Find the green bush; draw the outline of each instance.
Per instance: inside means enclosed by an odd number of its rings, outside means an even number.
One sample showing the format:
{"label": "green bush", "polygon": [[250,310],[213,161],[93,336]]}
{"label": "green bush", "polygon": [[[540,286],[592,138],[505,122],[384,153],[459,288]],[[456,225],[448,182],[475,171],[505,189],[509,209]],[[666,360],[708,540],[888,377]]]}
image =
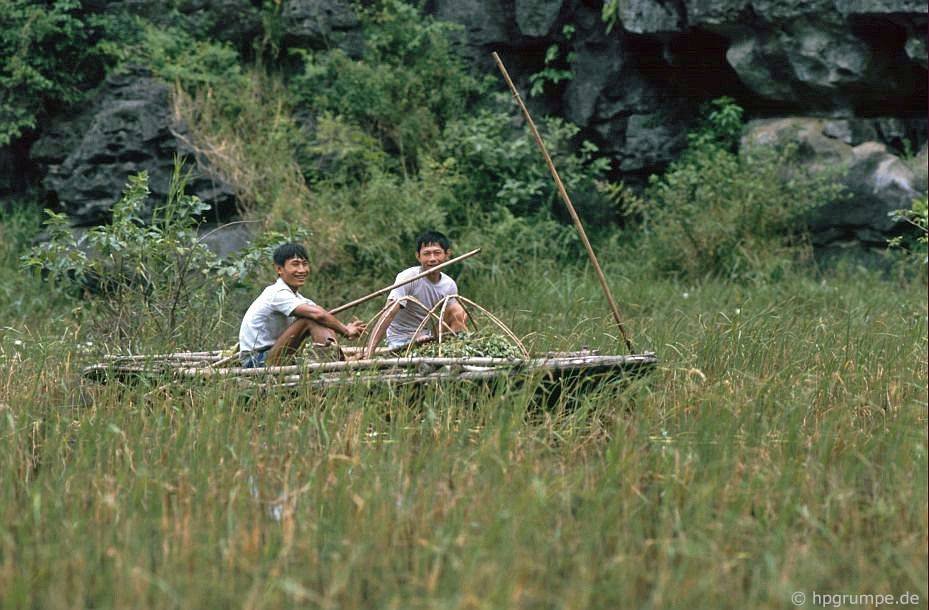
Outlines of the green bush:
{"label": "green bush", "polygon": [[225,334],[220,327],[228,294],[259,265],[267,263],[271,242],[281,242],[282,235],[267,236],[233,259],[221,260],[205,246],[197,231],[198,221],[210,207],[195,197],[183,193],[190,174],[182,171],[182,162],[177,160],[167,200],[155,206],[150,219],[145,219],[149,193],[147,173],[143,172],[130,177],[122,197],[113,207],[112,223],[92,228],[79,237],[70,229],[66,215],[48,211],[45,225],[48,239],[22,257],[23,266],[44,272],[57,285],[67,288],[92,310],[89,329],[94,336],[119,343],[155,340],[169,344],[180,338],[197,342],[215,342],[215,335]]}
{"label": "green bush", "polygon": [[32,0],[4,0],[0,15],[0,146],[20,137],[27,130],[35,129],[41,119],[51,112],[79,101],[87,90],[102,79],[108,66],[123,58],[123,47],[134,37],[134,28],[130,19],[118,11],[110,11],[106,14],[94,14],[85,10],[78,0],[55,0],[48,2],[36,2]]}
{"label": "green bush", "polygon": [[[554,220],[562,209],[546,166],[507,93],[490,96],[449,49],[450,26],[423,16],[410,5],[392,0],[379,3],[364,13],[366,48],[363,58],[354,60],[338,50],[319,53],[299,51],[305,71],[290,82],[297,110],[304,105],[319,113],[310,138],[297,145],[297,155],[311,189],[314,206],[336,210],[334,224],[341,225],[343,260],[375,273],[411,263],[410,244],[418,232],[429,227],[441,228],[454,237],[459,251],[476,246],[487,248],[477,264],[496,269],[530,255],[563,256],[577,252],[573,230]],[[543,134],[569,190],[581,203],[582,213],[595,213],[606,206],[595,185],[608,169],[608,160],[595,158],[596,147],[586,142],[577,147],[578,127],[557,119],[540,119]]]}
{"label": "green bush", "polygon": [[[546,216],[562,208],[551,175],[527,129],[510,112],[498,109],[486,109],[452,122],[444,132],[438,155],[453,162],[462,179],[456,193],[463,207],[452,215],[454,222],[471,222],[478,213],[494,213],[504,208],[518,216]],[[560,119],[545,117],[539,120],[541,135],[571,196],[597,195],[596,182],[603,178],[608,168],[609,160],[595,157],[597,147],[588,141],[576,146],[577,127]],[[512,104],[506,95],[497,100],[497,108]]]}
{"label": "green bush", "polygon": [[913,230],[908,234],[898,236],[889,240],[888,245],[893,252],[899,252],[904,273],[914,267],[919,268],[923,276],[926,272],[926,266],[929,261],[929,203],[929,199],[926,195],[913,200],[910,208],[891,211],[889,216],[908,225]]}
{"label": "green bush", "polygon": [[14,324],[14,320],[51,318],[56,309],[60,307],[64,301],[60,292],[55,286],[44,285],[33,278],[31,274],[23,274],[20,268],[19,260],[23,253],[29,250],[42,229],[42,215],[40,206],[34,201],[25,200],[21,201],[9,201],[4,205],[0,205],[0,314],[6,327]]}
{"label": "green bush", "polygon": [[478,81],[469,74],[462,61],[452,51],[447,34],[454,27],[424,15],[416,8],[398,0],[382,0],[362,12],[366,45],[363,57],[355,60],[338,49],[319,53],[298,49],[294,51],[304,62],[304,71],[292,80],[291,87],[301,105],[306,105],[315,112],[329,112],[361,127],[381,143],[381,147],[396,156],[402,170],[416,170],[421,153],[434,146],[445,123],[465,113],[469,103],[479,92]]}
{"label": "green bush", "polygon": [[645,195],[646,203],[642,207],[644,222],[643,256],[660,272],[689,277],[718,276],[736,279],[763,278],[779,273],[810,252],[803,230],[808,211],[838,198],[842,190],[834,174],[812,172],[795,163],[795,148],[791,146],[780,148],[756,147],[736,152],[732,150],[738,134],[736,127],[741,111],[733,107],[731,100],[715,104],[705,123],[692,134],[689,148],[661,177],[653,176]]}
{"label": "green bush", "polygon": [[[206,39],[198,39],[180,27],[160,27],[147,22],[142,28],[143,35],[131,59],[144,63],[168,83],[177,83],[187,90],[206,88],[222,92],[239,90],[245,80],[238,52],[229,44]],[[231,94],[223,101],[234,106],[236,98]]]}
{"label": "green bush", "polygon": [[[354,60],[338,50],[319,51],[295,50],[304,63],[302,72],[288,80],[263,66],[243,67],[235,50],[178,28],[147,27],[138,52],[159,75],[178,84],[174,103],[192,128],[194,146],[228,182],[236,186],[242,213],[260,218],[267,227],[282,230],[300,226],[308,231],[316,267],[326,273],[349,264],[364,276],[386,276],[411,262],[410,244],[417,233],[432,226],[451,234],[460,247],[483,244],[487,249],[481,263],[495,269],[526,256],[571,256],[579,251],[572,230],[555,220],[563,213],[547,168],[507,94],[489,95],[451,50],[448,35],[453,27],[421,15],[420,10],[397,0],[387,0],[362,10],[366,45],[363,57]],[[607,171],[608,161],[595,159],[596,147],[586,142],[577,147],[578,129],[567,122],[542,117],[539,125],[581,214],[596,219],[606,206],[595,185]],[[508,242],[504,249],[492,242],[491,238]]]}

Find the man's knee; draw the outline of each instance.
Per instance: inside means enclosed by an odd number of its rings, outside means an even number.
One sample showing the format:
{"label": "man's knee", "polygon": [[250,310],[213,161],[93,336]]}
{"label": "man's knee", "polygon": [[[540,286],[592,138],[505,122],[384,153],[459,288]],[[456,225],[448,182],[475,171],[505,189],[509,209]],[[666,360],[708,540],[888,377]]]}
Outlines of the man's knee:
{"label": "man's knee", "polygon": [[467,315],[463,307],[455,303],[449,306],[445,313],[445,321],[452,329],[457,331],[462,330],[466,327],[467,319]]}
{"label": "man's knee", "polygon": [[335,332],[331,329],[315,323],[311,323],[310,329],[310,333],[313,343],[327,345],[337,343],[337,337]]}

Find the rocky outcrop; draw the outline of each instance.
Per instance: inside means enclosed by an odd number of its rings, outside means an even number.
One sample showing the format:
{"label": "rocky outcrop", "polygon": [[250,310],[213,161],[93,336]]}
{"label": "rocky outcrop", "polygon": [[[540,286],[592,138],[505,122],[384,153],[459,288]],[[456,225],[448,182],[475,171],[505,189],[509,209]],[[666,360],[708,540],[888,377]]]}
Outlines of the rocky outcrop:
{"label": "rocky outcrop", "polygon": [[[925,148],[927,90],[926,5],[916,0],[608,0],[618,19],[610,26],[603,19],[604,2],[581,0],[427,0],[425,9],[440,19],[459,24],[457,48],[483,73],[497,74],[489,53],[499,51],[520,88],[528,93],[531,76],[545,69],[548,48],[558,49],[548,67],[570,72],[570,79],[546,83],[542,96],[525,96],[533,110],[564,117],[581,127],[580,137],[593,141],[612,162],[613,177],[636,185],[680,155],[702,102],[724,95],[732,97],[753,117],[769,121],[753,125],[753,138],[793,133],[811,163],[843,163],[856,168],[858,182],[847,182],[854,201],[829,212],[852,220],[817,226],[818,236],[870,240],[886,229],[887,206],[907,205],[913,190],[920,191],[920,174],[912,179],[893,161]],[[147,75],[136,73],[110,78],[84,113],[45,126],[31,151],[49,195],[84,225],[104,220],[128,173],[148,168],[156,197],[164,192],[175,152],[191,152],[186,131],[170,114],[167,87]],[[347,0],[283,0],[273,5],[249,0],[87,0],[91,10],[127,9],[155,20],[169,9],[185,14],[195,29],[230,43],[247,55],[265,31],[263,20],[273,20],[284,57],[294,48],[338,48],[357,58],[365,47],[356,3]],[[234,195],[221,181],[201,177],[192,190],[221,210],[234,209]],[[7,150],[0,150],[0,191],[20,188],[13,179],[23,164]]]}
{"label": "rocky outcrop", "polygon": [[[489,51],[498,50],[525,88],[529,75],[544,68],[544,51],[550,43],[559,45],[561,65],[574,75],[565,85],[546,88],[546,99],[535,105],[570,118],[615,161],[615,169],[621,174],[655,172],[680,152],[684,133],[702,101],[725,94],[736,98],[752,115],[796,114],[797,109],[852,122],[864,116],[924,122],[926,99],[926,4],[911,0],[615,0],[618,21],[610,32],[601,17],[601,6],[576,0],[435,0],[430,4],[437,17],[462,24],[467,37],[467,53],[489,69]],[[576,33],[570,37],[563,34],[564,24],[571,24]],[[884,142],[899,149],[901,139]]]}
{"label": "rocky outcrop", "polygon": [[333,48],[340,48],[352,57],[359,57],[364,50],[364,42],[360,27],[360,22],[353,4],[348,0],[285,0],[282,6],[280,16],[282,24],[284,41],[286,45],[316,49]]}
{"label": "rocky outcrop", "polygon": [[[918,159],[910,163],[889,152],[886,145],[872,141],[860,142],[861,134],[876,133],[875,125],[862,122],[856,125],[848,122],[805,117],[792,117],[779,119],[755,121],[750,124],[743,139],[743,147],[792,144],[798,146],[798,160],[815,170],[835,171],[845,187],[845,197],[816,211],[809,224],[814,245],[855,242],[867,245],[884,246],[888,237],[904,228],[889,216],[891,211],[909,207],[914,199],[925,193],[926,163]],[[921,173],[913,168],[921,168]]]}
{"label": "rocky outcrop", "polygon": [[[886,233],[895,229],[886,212],[909,205],[921,182],[898,156],[921,150],[927,140],[926,4],[917,0],[612,0],[617,19],[611,30],[602,18],[602,4],[573,0],[434,0],[428,5],[438,17],[463,25],[465,50],[485,71],[495,71],[488,55],[498,50],[521,89],[528,91],[529,77],[545,68],[545,49],[558,45],[557,68],[569,70],[572,76],[567,82],[547,86],[543,98],[528,100],[538,110],[563,116],[582,128],[581,136],[594,142],[612,159],[615,176],[633,184],[658,171],[679,155],[702,102],[724,95],[735,98],[751,117],[790,117],[755,124],[749,138],[794,136],[810,164],[843,163],[851,170],[845,180],[851,199],[826,211],[812,223],[820,244],[835,239],[882,243]],[[800,112],[817,116],[806,119],[791,118]]]}
{"label": "rocky outcrop", "polygon": [[[31,157],[44,171],[43,186],[55,202],[69,214],[76,225],[92,225],[105,221],[113,204],[118,200],[128,176],[142,170],[148,170],[152,201],[163,200],[168,191],[175,155],[194,157],[187,128],[172,115],[169,87],[141,69],[109,77],[87,109],[75,117],[61,120],[51,125],[31,149]],[[198,177],[188,187],[188,192],[211,204],[218,215],[229,215],[235,208],[234,192],[227,184],[209,174],[208,168],[201,167]]]}

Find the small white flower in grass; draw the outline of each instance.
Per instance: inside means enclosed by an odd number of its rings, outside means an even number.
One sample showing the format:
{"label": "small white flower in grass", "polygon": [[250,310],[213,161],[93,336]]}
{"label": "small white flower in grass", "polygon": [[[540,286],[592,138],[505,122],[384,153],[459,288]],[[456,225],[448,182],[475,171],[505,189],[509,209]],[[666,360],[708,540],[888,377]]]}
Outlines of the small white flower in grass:
{"label": "small white flower in grass", "polygon": [[689,296],[689,292],[686,292],[686,291],[682,293],[682,298],[684,299],[688,299],[690,295]]}
{"label": "small white flower in grass", "polygon": [[741,309],[740,308],[736,308],[735,310],[735,314],[738,315],[742,314],[741,313]]}
{"label": "small white flower in grass", "polygon": [[13,345],[16,346],[22,346],[23,344],[24,343],[20,340],[17,339],[13,341]]}

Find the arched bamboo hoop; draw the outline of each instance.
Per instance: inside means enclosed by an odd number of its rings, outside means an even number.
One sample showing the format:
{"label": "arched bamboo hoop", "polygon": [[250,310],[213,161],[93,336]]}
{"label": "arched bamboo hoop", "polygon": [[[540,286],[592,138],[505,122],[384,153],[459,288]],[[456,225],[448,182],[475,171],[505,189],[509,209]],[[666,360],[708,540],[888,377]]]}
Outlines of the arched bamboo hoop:
{"label": "arched bamboo hoop", "polygon": [[[520,339],[502,321],[476,302],[460,295],[448,295],[439,301],[429,312],[433,316],[435,316],[435,310],[441,307],[441,317],[439,317],[440,324],[437,339],[439,346],[437,351],[440,358],[442,354],[441,350],[442,340],[442,326],[448,326],[444,322],[444,314],[448,302],[453,299],[461,301],[476,308],[486,315],[519,349],[526,358],[529,358],[529,353]],[[417,335],[423,327],[429,316],[420,325],[417,331]],[[406,356],[409,356],[413,342],[407,349]],[[468,315],[469,319],[473,320],[473,316]],[[476,322],[473,322],[475,329],[477,328]]]}
{"label": "arched bamboo hoop", "polygon": [[470,305],[474,306],[482,312],[508,336],[519,348],[525,357],[529,358],[529,353],[520,339],[498,318],[485,308],[468,298],[457,295],[457,298]]}
{"label": "arched bamboo hoop", "polygon": [[406,347],[405,356],[409,356],[413,347],[416,345],[416,338],[425,327],[426,323],[435,318],[439,325],[438,332],[439,338],[441,335],[442,326],[445,324],[441,317],[438,317],[435,313],[435,309],[449,297],[447,296],[440,300],[431,310],[422,303],[413,297],[404,297],[410,299],[411,299],[423,309],[427,314],[417,328],[413,335],[413,339]]}
{"label": "arched bamboo hoop", "polygon": [[441,308],[438,319],[442,321],[438,327],[437,337],[438,347],[438,356],[442,357],[442,336],[446,310],[449,302],[450,302],[450,295],[447,295],[441,299],[440,303],[436,303],[436,307],[441,303]]}

